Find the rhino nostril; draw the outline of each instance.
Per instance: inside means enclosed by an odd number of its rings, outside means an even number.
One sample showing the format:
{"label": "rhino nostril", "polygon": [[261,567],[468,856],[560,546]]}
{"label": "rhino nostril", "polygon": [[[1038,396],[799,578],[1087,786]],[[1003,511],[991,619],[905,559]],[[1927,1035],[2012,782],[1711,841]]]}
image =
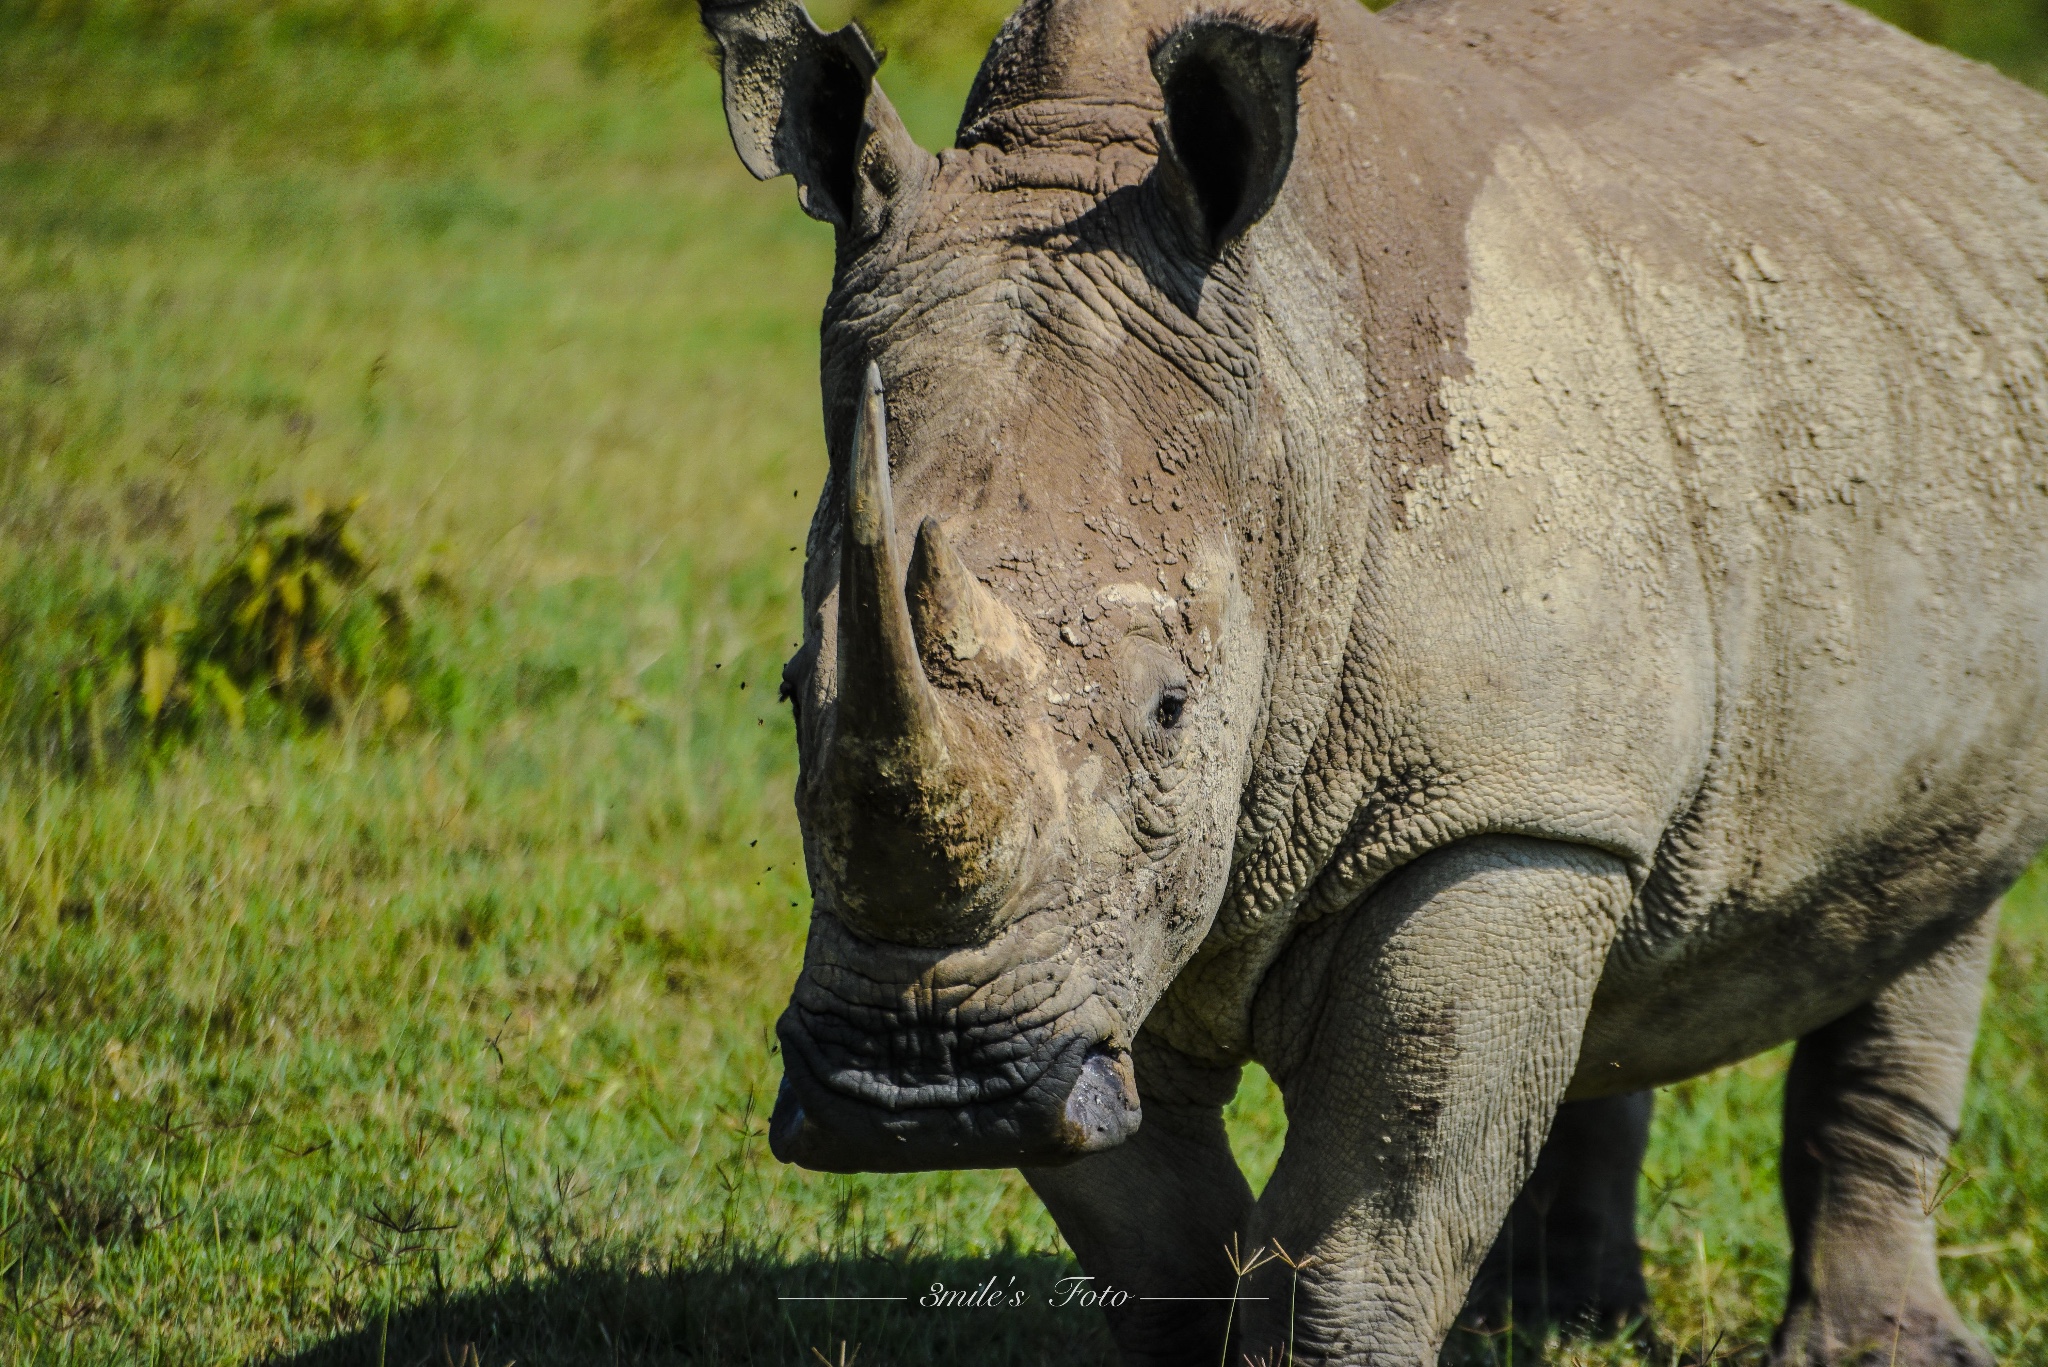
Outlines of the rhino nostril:
{"label": "rhino nostril", "polygon": [[1142,1116],[1129,1054],[1102,1045],[1090,1049],[1080,1071],[1080,1075],[1063,1108],[1069,1143],[1075,1154],[1101,1151],[1119,1145],[1136,1133]]}
{"label": "rhino nostril", "polygon": [[770,1151],[780,1161],[807,1167],[816,1162],[818,1146],[815,1129],[786,1075],[782,1081],[770,1120],[769,1131]]}

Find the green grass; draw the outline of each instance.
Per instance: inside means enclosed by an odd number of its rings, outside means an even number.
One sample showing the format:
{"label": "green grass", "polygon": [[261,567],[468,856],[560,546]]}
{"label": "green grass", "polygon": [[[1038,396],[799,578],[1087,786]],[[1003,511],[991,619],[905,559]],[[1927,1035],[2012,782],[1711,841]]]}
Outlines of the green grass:
{"label": "green grass", "polygon": [[[775,1165],[761,1135],[777,1072],[770,1029],[794,968],[808,907],[789,799],[794,741],[773,689],[796,619],[797,547],[822,474],[814,329],[830,266],[830,234],[736,166],[687,9],[662,0],[367,7],[368,20],[319,4],[0,2],[0,674],[14,685],[195,587],[232,548],[232,508],[251,499],[366,496],[359,522],[394,577],[434,570],[451,590],[422,612],[448,691],[429,715],[394,727],[357,708],[326,728],[262,721],[81,761],[0,734],[0,1361],[30,1363],[1107,1363],[1096,1316],[1038,1306],[968,1319],[900,1303],[777,1301],[778,1294],[920,1295],[932,1282],[1044,1289],[1069,1266],[1052,1225],[1013,1173],[824,1178]],[[2015,897],[1959,1162],[1970,1178],[1944,1208],[1951,1286],[2012,1364],[2048,1355],[2048,1258],[2026,1241],[2041,1224],[2047,1171],[2048,890]],[[1782,1296],[1773,1055],[1663,1097],[1644,1197],[1660,1313],[1673,1341],[1755,1344]],[[970,71],[909,0],[867,10],[900,53],[886,79],[927,145],[947,139]],[[1269,1172],[1285,1127],[1270,1083],[1255,1075],[1231,1112],[1248,1168]],[[2016,71],[2048,48],[2048,22],[2011,47]]]}

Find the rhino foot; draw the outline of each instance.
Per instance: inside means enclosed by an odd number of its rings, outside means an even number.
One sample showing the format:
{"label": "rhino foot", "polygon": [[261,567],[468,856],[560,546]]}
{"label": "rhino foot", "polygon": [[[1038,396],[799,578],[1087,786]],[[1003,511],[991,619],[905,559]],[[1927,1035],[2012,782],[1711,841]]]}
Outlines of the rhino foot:
{"label": "rhino foot", "polygon": [[1797,1308],[1787,1316],[1775,1339],[1771,1367],[1997,1367],[1996,1359],[1960,1322],[1953,1309],[1944,1302],[1936,1306],[1915,1306],[1853,1317],[1838,1313],[1826,1314],[1812,1305]]}
{"label": "rhino foot", "polygon": [[1940,1285],[1935,1219],[1957,1127],[1996,921],[1995,911],[1981,917],[1936,954],[1906,972],[1867,1003],[1801,1038],[1786,1080],[1781,1178],[1794,1255],[1788,1309],[1772,1346],[1775,1367],[1995,1367],[1995,1360],[1965,1326]]}

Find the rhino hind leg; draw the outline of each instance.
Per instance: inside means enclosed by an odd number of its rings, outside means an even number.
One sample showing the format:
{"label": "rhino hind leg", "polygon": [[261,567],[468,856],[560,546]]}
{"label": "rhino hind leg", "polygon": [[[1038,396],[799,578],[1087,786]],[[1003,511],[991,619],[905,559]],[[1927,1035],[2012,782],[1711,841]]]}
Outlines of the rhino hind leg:
{"label": "rhino hind leg", "polygon": [[1935,1211],[1949,1188],[1948,1150],[1955,1138],[1996,922],[1994,911],[1864,1005],[1801,1039],[1787,1080],[1782,1161],[1783,1198],[1794,1247],[1788,1309],[1773,1343],[1777,1367],[1994,1367],[1994,1359],[1963,1323],[1943,1290],[1938,1276]]}
{"label": "rhino hind leg", "polygon": [[1539,1340],[1549,1332],[1600,1337],[1641,1330],[1650,1309],[1635,1226],[1637,1180],[1648,1139],[1653,1093],[1642,1092],[1564,1104],[1559,1110],[1532,1175],[1516,1199],[1473,1285],[1460,1320],[1461,1357],[1485,1361],[1506,1333]]}

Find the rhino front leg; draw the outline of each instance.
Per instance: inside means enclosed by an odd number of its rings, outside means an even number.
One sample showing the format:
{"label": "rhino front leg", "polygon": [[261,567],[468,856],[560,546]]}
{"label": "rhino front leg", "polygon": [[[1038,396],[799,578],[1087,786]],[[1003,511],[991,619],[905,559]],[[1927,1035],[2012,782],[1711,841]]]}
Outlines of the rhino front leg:
{"label": "rhino front leg", "polygon": [[1253,1216],[1254,1247],[1282,1247],[1301,1270],[1270,1264],[1245,1308],[1244,1361],[1305,1363],[1432,1367],[1478,1266],[1532,1169],[1575,1066],[1585,1020],[1609,945],[1633,894],[1621,861],[1588,847],[1513,837],[1487,837],[1459,843],[1420,860],[1383,885],[1343,926],[1307,936],[1260,994],[1258,1035],[1287,1099],[1291,1130],[1280,1163]]}
{"label": "rhino front leg", "polygon": [[1936,955],[1890,984],[1875,999],[1800,1040],[1786,1083],[1781,1181],[1794,1255],[1788,1308],[1773,1345],[1775,1360],[1786,1367],[1844,1367],[1869,1363],[1900,1367],[1992,1367],[1994,1359],[1962,1324],[1939,1283],[1935,1216],[1957,1127],[1997,920],[1995,909]]}
{"label": "rhino front leg", "polygon": [[1214,1367],[1222,1347],[1234,1275],[1229,1256],[1242,1237],[1253,1195],[1228,1145],[1221,1112],[1236,1091],[1240,1069],[1204,1068],[1141,1030],[1133,1051],[1143,1120],[1136,1135],[1118,1147],[1061,1167],[1024,1169],[1025,1176],[1053,1216],[1096,1288],[1129,1291],[1131,1299],[1106,1314],[1125,1361],[1144,1367]]}

